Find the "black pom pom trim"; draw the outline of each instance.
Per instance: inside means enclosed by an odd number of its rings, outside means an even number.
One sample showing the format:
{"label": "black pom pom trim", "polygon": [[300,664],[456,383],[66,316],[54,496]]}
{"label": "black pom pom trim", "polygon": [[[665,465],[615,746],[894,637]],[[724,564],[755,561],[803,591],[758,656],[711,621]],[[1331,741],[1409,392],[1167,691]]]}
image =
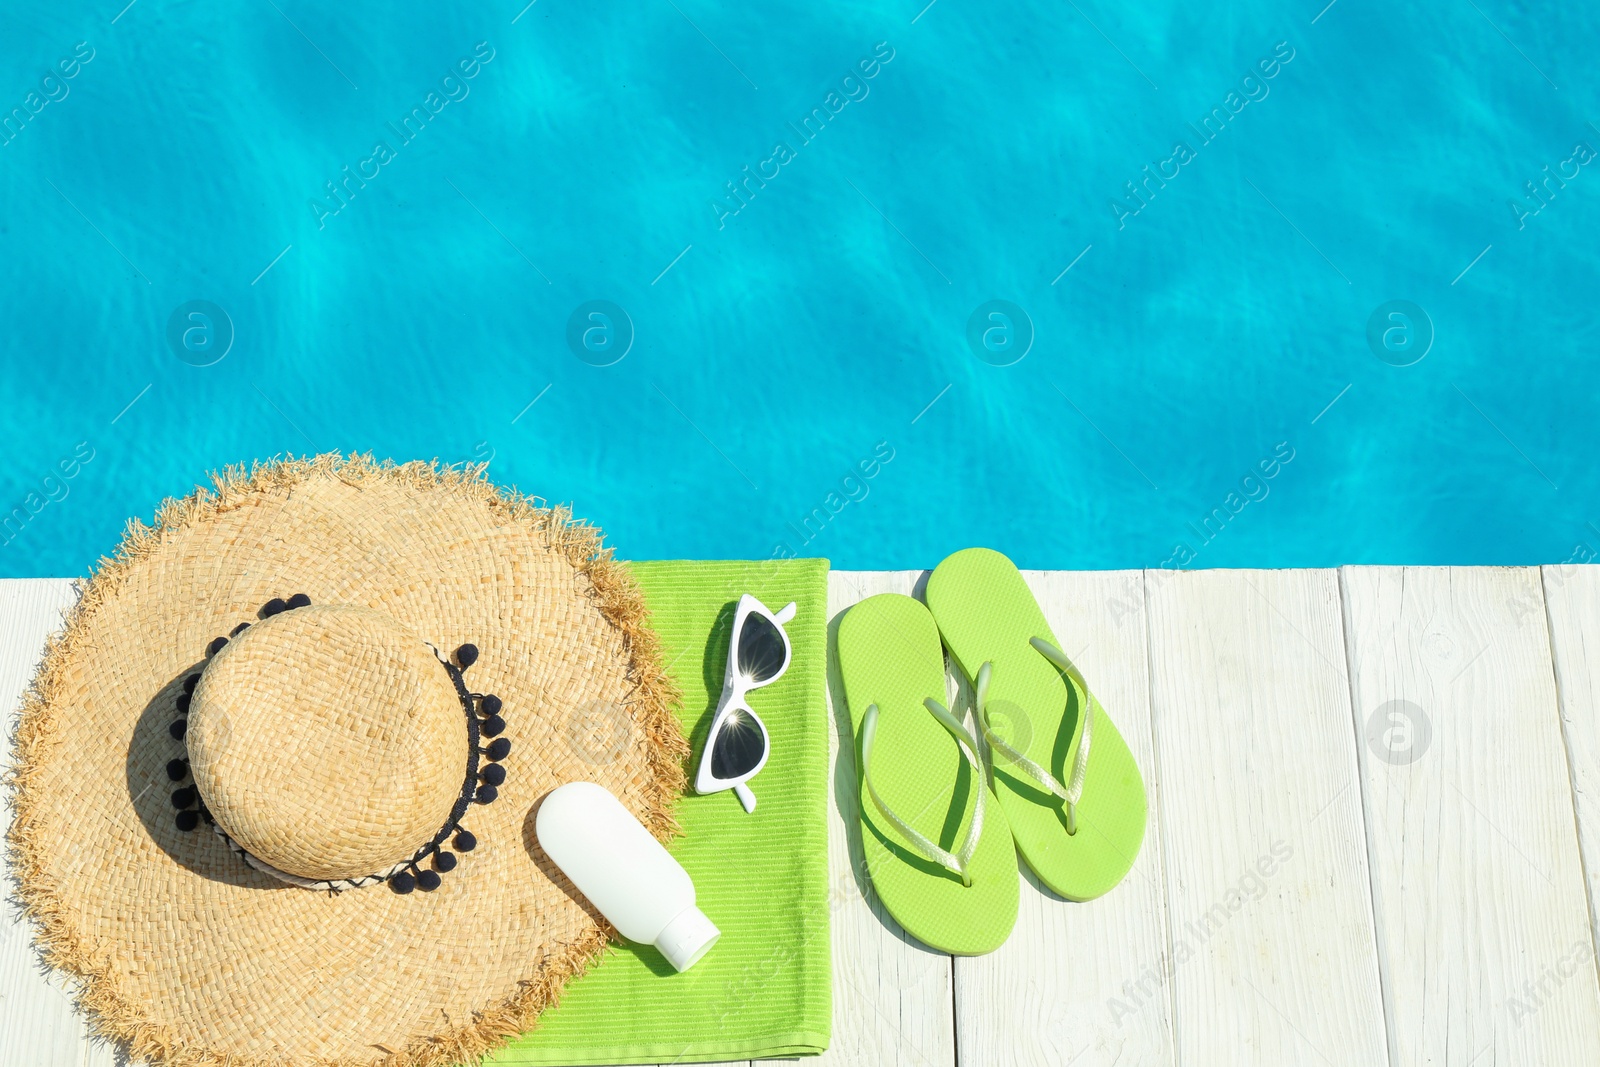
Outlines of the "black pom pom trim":
{"label": "black pom pom trim", "polygon": [[266,603],[262,608],[260,613],[263,618],[269,618],[287,610],[288,605],[284,599],[280,598],[273,598]]}
{"label": "black pom pom trim", "polygon": [[308,595],[303,593],[296,593],[289,598],[286,605],[288,609],[294,609],[309,606],[312,602]]}
{"label": "black pom pom trim", "polygon": [[166,766],[166,770],[170,779],[174,781],[179,781],[186,777],[188,773],[188,761],[183,759],[172,759]]}
{"label": "black pom pom trim", "polygon": [[247,622],[242,622],[231,631],[229,636],[234,637],[241,633],[248,628],[250,624]]}
{"label": "black pom pom trim", "polygon": [[[469,737],[469,760],[463,785],[444,827],[385,882],[400,896],[416,891],[432,892],[442,885],[441,876],[460,866],[459,855],[473,851],[478,843],[476,836],[460,824],[473,802],[488,804],[498,799],[498,789],[507,779],[507,772],[497,761],[505,759],[512,749],[509,739],[494,736],[506,729],[499,712],[504,702],[496,695],[471,692],[463,680],[463,670],[478,661],[479,649],[473,643],[460,644],[450,659],[438,656],[451,678],[465,713]],[[195,784],[172,792],[172,802],[181,808],[176,818],[184,830],[193,829],[201,819],[214,822]],[[304,594],[296,594],[287,601],[271,601],[261,609],[261,617],[271,617],[284,611],[310,605],[310,598]],[[168,764],[169,775],[178,782],[190,773],[189,760],[175,759]],[[334,892],[367,884],[366,878],[346,882],[330,881],[315,883]],[[168,728],[179,741],[187,731],[187,718],[174,721]],[[213,640],[207,654],[211,656],[228,644],[226,637]],[[185,687],[190,694],[198,684],[199,674],[186,678]],[[245,851],[224,833],[224,839],[237,854]],[[446,838],[453,836],[454,853],[446,849]],[[235,636],[249,625],[245,622],[232,631]],[[488,744],[479,748],[480,737]],[[244,857],[259,866],[246,852]]]}
{"label": "black pom pom trim", "polygon": [[187,713],[191,704],[192,696],[188,693],[183,693],[178,696],[176,700],[176,707],[179,712],[183,713]]}
{"label": "black pom pom trim", "polygon": [[191,786],[174,791],[171,795],[171,801],[174,807],[180,809],[187,809],[194,805],[198,797],[197,790]]}
{"label": "black pom pom trim", "polygon": [[184,694],[192,694],[200,678],[200,674],[192,674],[186,678],[183,685]]}
{"label": "black pom pom trim", "polygon": [[170,724],[169,729],[169,733],[173,739],[181,741],[185,736],[187,723],[187,719],[179,719]]}
{"label": "black pom pom trim", "polygon": [[199,813],[192,810],[178,812],[175,819],[176,826],[180,831],[187,832],[193,831],[199,825]]}

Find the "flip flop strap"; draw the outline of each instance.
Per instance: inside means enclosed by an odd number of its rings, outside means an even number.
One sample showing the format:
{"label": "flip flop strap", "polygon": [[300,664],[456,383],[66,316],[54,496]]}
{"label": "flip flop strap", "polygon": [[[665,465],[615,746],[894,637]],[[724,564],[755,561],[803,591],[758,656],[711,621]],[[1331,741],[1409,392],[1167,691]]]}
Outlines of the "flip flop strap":
{"label": "flip flop strap", "polygon": [[939,702],[929,697],[924,705],[952,735],[965,758],[973,767],[972,781],[976,794],[973,816],[960,848],[955,853],[943,848],[916,830],[883,800],[874,783],[871,771],[871,754],[875,738],[879,711],[876,704],[870,704],[862,720],[862,752],[863,778],[869,795],[878,809],[923,856],[955,873],[968,888],[972,884],[968,866],[981,837],[986,789],[976,737]]}
{"label": "flip flop strap", "polygon": [[1069,834],[1076,834],[1076,805],[1080,801],[1085,782],[1091,742],[1095,700],[1080,672],[1056,646],[1038,637],[1030,638],[1030,644],[1081,688],[1085,695],[1082,731],[1068,784],[1064,786],[1045,768],[1008,743],[993,730],[987,711],[987,691],[993,663],[985,662],[979,671],[976,687],[975,702],[978,722],[989,745],[1030,778],[1067,803],[1067,827]]}

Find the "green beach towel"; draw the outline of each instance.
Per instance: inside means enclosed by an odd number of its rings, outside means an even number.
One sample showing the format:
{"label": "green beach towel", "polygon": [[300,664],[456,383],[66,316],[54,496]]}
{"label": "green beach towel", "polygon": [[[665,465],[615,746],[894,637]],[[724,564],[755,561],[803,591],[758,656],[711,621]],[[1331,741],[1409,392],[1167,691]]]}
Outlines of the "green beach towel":
{"label": "green beach towel", "polygon": [[774,613],[793,600],[799,609],[787,629],[793,648],[792,665],[781,680],[751,694],[750,703],[767,725],[772,745],[769,763],[750,783],[759,800],[755,812],[747,815],[732,792],[683,796],[675,810],[683,834],[668,846],[694,879],[699,907],[723,932],[716,947],[688,971],[677,975],[652,946],[615,945],[586,975],[568,984],[559,1006],[543,1014],[538,1027],[485,1061],[497,1065],[667,1064],[815,1054],[826,1049],[831,1029],[831,978],[827,856],[828,726],[825,702],[827,560],[810,559],[750,562],[659,561],[630,563],[645,596],[671,674],[684,694],[680,718],[697,761],[721,691],[734,605],[743,592],[759,597]]}

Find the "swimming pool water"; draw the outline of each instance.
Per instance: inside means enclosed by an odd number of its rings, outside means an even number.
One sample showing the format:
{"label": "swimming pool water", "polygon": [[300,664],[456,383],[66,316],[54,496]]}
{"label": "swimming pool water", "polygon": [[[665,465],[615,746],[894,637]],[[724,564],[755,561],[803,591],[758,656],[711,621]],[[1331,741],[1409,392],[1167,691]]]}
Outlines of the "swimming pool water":
{"label": "swimming pool water", "polygon": [[1371,0],[1230,6],[927,2],[729,5],[679,0],[627,4],[313,5],[296,0],[209,5],[117,0],[11,11],[0,47],[0,253],[4,306],[0,575],[81,574],[124,525],[219,466],[289,452],[369,450],[381,456],[488,462],[490,474],[594,519],[626,558],[826,555],[840,568],[925,567],[966,544],[997,546],[1025,566],[1058,568],[1561,562],[1600,550],[1596,432],[1600,204],[1599,7],[1481,0],[1396,7]]}

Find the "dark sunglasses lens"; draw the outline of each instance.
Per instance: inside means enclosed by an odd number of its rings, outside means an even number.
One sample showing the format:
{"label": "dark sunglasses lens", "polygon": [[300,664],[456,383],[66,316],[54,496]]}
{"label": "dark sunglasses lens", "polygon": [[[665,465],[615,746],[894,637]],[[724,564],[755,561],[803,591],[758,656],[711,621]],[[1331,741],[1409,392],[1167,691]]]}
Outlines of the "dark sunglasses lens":
{"label": "dark sunglasses lens", "polygon": [[765,733],[753,719],[735,712],[727,718],[722,728],[713,739],[711,769],[714,777],[724,781],[739,778],[753,771],[759,764],[766,748]]}
{"label": "dark sunglasses lens", "polygon": [[739,636],[738,661],[741,672],[757,682],[766,682],[777,676],[784,664],[785,648],[783,636],[774,624],[763,615],[753,613],[747,616]]}

